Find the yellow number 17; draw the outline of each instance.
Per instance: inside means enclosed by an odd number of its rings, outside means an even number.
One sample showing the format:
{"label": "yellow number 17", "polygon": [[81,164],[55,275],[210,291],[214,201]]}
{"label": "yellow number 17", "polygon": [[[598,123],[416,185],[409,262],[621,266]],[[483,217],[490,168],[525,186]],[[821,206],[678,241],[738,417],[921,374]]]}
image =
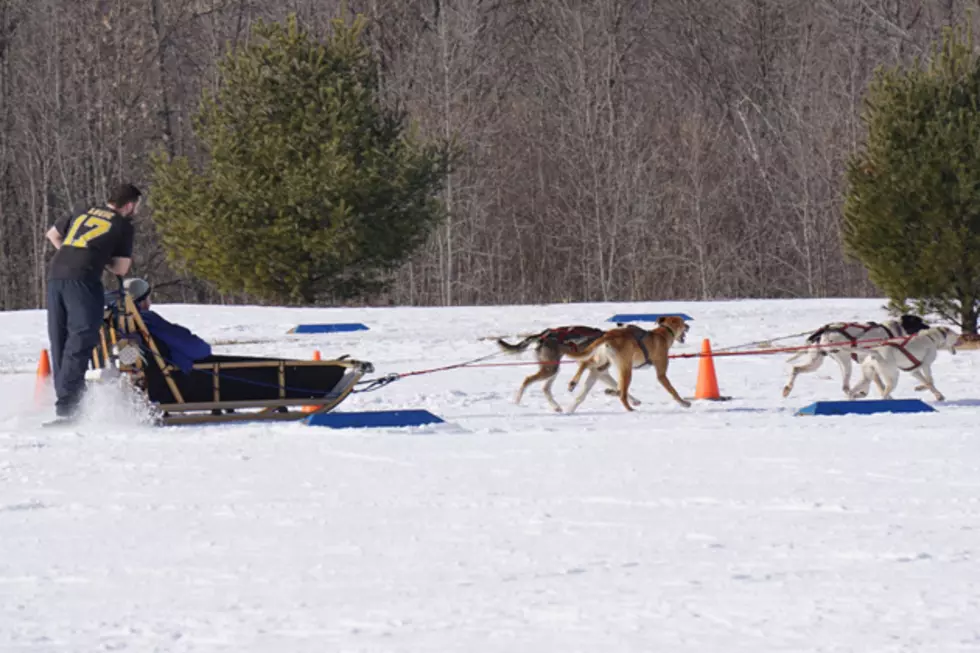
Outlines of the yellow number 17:
{"label": "yellow number 17", "polygon": [[[87,214],[76,219],[64,240],[63,246],[69,246],[83,248],[88,247],[88,242],[108,232],[111,227],[111,221],[97,216]],[[81,234],[78,233],[83,226],[88,230]]]}

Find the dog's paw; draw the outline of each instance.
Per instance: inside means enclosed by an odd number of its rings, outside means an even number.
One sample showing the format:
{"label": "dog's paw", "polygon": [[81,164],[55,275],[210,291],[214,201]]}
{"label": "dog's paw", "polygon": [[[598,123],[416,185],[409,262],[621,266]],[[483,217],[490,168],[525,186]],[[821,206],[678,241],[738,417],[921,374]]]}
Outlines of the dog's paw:
{"label": "dog's paw", "polygon": [[577,382],[569,382],[567,386],[567,388],[569,392],[573,392],[577,386]]}
{"label": "dog's paw", "polygon": [[683,400],[679,402],[682,406],[686,408],[690,408],[692,405],[691,401]]}
{"label": "dog's paw", "polygon": [[618,393],[619,394],[617,390],[612,388],[606,388],[605,390],[604,388],[604,393],[609,396],[618,396]]}
{"label": "dog's paw", "polygon": [[919,392],[927,390],[929,388],[925,385],[918,385],[915,387],[915,391]]}
{"label": "dog's paw", "polygon": [[788,397],[791,392],[792,388],[789,386],[785,386],[782,391],[782,395],[784,398]]}

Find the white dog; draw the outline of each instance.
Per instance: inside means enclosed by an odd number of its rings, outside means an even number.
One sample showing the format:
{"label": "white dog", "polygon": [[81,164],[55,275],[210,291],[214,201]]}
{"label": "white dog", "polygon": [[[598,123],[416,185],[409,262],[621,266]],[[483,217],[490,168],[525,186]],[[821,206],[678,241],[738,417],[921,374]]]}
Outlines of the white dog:
{"label": "white dog", "polygon": [[801,357],[807,357],[803,363],[792,368],[790,377],[783,390],[783,397],[788,397],[799,374],[817,371],[826,356],[830,356],[838,363],[843,377],[842,391],[850,397],[851,360],[860,362],[868,356],[868,351],[887,339],[912,335],[930,327],[921,317],[914,315],[904,315],[897,319],[893,319],[880,323],[833,323],[825,325],[810,335],[806,341],[811,344],[786,361],[791,363]]}
{"label": "white dog", "polygon": [[909,372],[923,383],[915,389],[930,389],[938,401],[943,401],[944,397],[935,387],[932,375],[931,366],[936,359],[939,350],[947,349],[954,355],[960,336],[950,328],[943,326],[936,326],[900,340],[893,341],[872,349],[861,365],[863,380],[850,392],[850,398],[855,399],[867,396],[871,381],[875,382],[884,399],[892,399],[891,395],[897,384],[900,371]]}

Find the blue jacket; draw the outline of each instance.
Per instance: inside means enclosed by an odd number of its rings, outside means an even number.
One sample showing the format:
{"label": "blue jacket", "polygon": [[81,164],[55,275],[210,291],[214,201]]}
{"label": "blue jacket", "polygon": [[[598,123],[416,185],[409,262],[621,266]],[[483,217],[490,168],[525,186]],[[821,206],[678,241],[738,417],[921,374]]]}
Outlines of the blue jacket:
{"label": "blue jacket", "polygon": [[170,322],[152,311],[141,311],[140,314],[151,336],[165,345],[169,351],[168,361],[180,368],[184,373],[189,373],[195,361],[211,356],[211,346],[203,340],[184,327]]}

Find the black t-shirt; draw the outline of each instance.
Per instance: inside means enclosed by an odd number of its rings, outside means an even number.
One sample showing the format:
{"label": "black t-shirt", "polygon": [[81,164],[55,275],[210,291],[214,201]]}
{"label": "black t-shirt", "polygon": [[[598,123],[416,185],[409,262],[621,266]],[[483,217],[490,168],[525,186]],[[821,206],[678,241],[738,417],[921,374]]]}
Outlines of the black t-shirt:
{"label": "black t-shirt", "polygon": [[56,222],[54,226],[63,237],[62,247],[55,253],[50,265],[49,280],[100,280],[104,269],[113,257],[132,257],[134,229],[130,219],[107,207],[94,207],[72,218],[66,216]]}

